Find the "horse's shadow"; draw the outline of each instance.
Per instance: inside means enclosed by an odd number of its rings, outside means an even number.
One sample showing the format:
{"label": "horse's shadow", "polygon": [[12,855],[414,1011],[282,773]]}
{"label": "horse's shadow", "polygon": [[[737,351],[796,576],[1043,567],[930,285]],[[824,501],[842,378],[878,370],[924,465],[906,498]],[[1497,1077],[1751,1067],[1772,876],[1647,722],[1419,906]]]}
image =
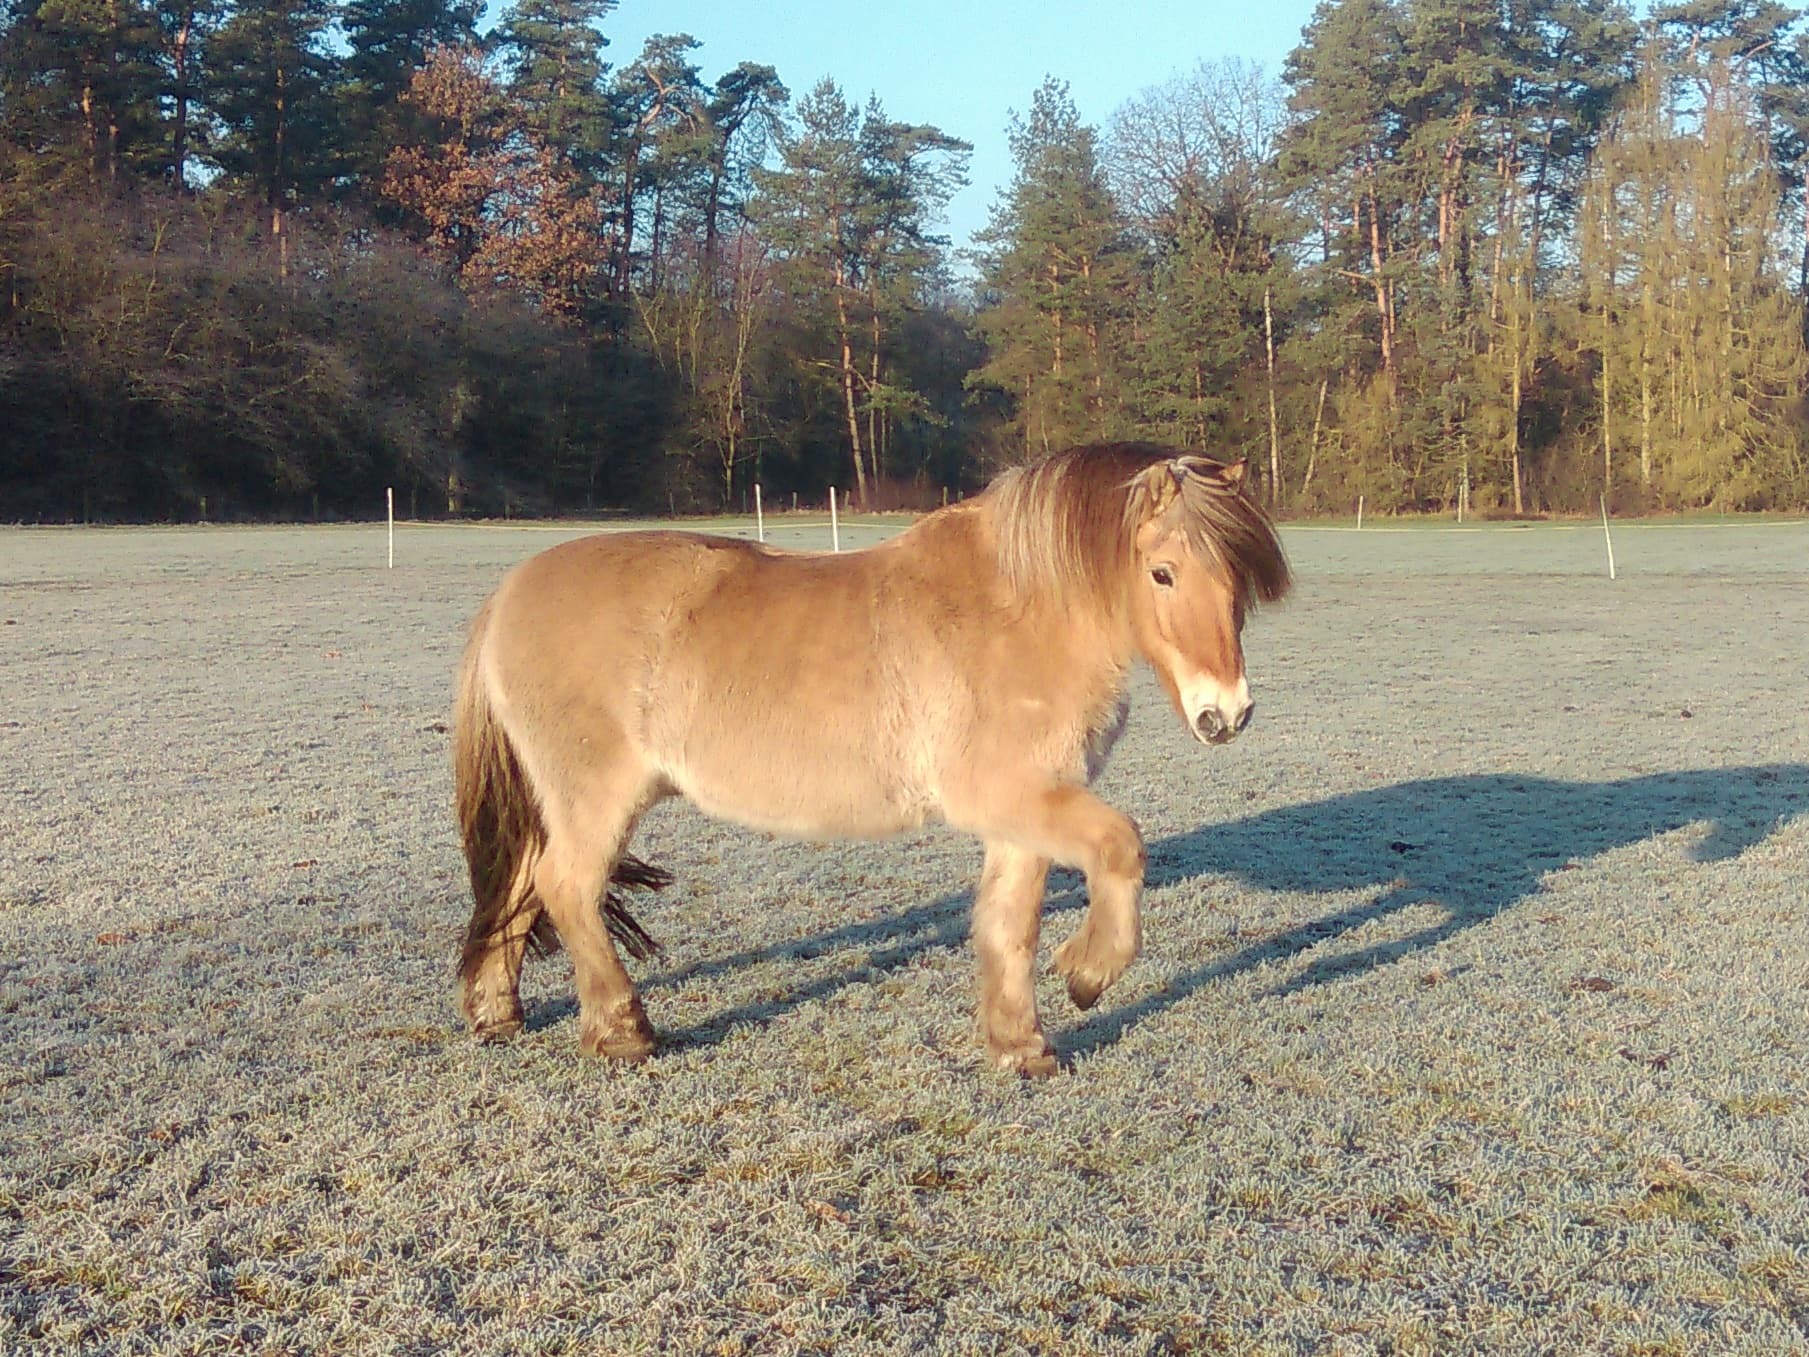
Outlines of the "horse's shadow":
{"label": "horse's shadow", "polygon": [[[1066,1056],[1088,1054],[1113,1044],[1131,1027],[1211,984],[1293,956],[1410,906],[1442,908],[1443,918],[1410,934],[1309,964],[1275,992],[1299,991],[1387,966],[1491,919],[1540,892],[1543,878],[1613,849],[1700,824],[1706,831],[1687,849],[1693,861],[1708,862],[1736,858],[1809,809],[1809,764],[1778,764],[1656,774],[1600,784],[1507,774],[1485,774],[1406,782],[1212,824],[1150,843],[1149,884],[1161,889],[1206,876],[1223,876],[1265,891],[1315,893],[1373,892],[1370,898],[1256,941],[1175,976],[1153,994],[1103,1011],[1056,1042]],[[714,1014],[696,1027],[662,1033],[669,1045],[712,1045],[738,1024],[760,1023],[932,951],[965,944],[973,893],[965,890],[889,916],[650,975],[646,988],[672,988],[773,960],[815,958],[846,950],[861,953],[860,963],[803,981],[781,994]],[[1082,908],[1085,894],[1071,874],[1056,875],[1044,913],[1059,914]],[[541,1013],[535,1027],[557,1015]]]}

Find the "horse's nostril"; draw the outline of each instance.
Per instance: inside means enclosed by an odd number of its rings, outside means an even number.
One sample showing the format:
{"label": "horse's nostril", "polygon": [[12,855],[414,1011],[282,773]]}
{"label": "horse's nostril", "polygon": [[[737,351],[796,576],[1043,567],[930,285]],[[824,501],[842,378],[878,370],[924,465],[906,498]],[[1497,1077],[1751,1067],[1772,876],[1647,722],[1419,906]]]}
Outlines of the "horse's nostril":
{"label": "horse's nostril", "polygon": [[1244,707],[1234,723],[1234,731],[1240,733],[1250,724],[1254,713],[1254,704],[1250,703]]}
{"label": "horse's nostril", "polygon": [[1196,727],[1202,738],[1210,740],[1222,735],[1226,729],[1226,723],[1217,708],[1209,707],[1202,711],[1196,719]]}

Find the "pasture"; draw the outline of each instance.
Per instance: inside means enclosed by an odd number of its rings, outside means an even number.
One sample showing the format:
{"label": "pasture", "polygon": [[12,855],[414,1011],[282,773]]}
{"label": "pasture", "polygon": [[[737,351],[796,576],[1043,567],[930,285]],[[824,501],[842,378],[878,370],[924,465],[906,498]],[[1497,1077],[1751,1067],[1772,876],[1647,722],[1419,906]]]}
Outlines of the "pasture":
{"label": "pasture", "polygon": [[[1809,1352],[1809,718],[1809,525],[1619,525],[1616,583],[1606,580],[1599,528],[1286,532],[1298,590],[1245,634],[1256,724],[1225,749],[1196,746],[1145,675],[1101,794],[1139,820],[1151,848],[1144,956],[1087,1016],[1047,977],[1040,998],[1066,1071],[1032,1084],[988,1072],[972,1033],[974,971],[965,933],[978,847],[946,832],[875,845],[777,842],[662,807],[636,841],[678,884],[637,911],[668,953],[635,971],[664,1051],[632,1069],[580,1059],[566,959],[528,964],[528,1032],[510,1047],[477,1047],[456,1026],[451,967],[470,903],[450,813],[446,710],[464,623],[507,565],[575,530],[405,526],[388,571],[381,528],[4,531],[0,546],[0,1352],[791,1353],[1705,1354]],[[1079,881],[1059,871],[1051,882],[1045,950],[1079,921]],[[781,519],[779,541],[827,543],[826,527]]]}

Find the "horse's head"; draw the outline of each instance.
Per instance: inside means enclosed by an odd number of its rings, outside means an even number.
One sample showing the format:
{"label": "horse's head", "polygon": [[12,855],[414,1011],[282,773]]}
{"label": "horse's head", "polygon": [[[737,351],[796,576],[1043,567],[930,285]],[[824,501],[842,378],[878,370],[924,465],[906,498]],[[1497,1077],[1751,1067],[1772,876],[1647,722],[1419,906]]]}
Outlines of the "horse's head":
{"label": "horse's head", "polygon": [[1129,507],[1135,568],[1130,581],[1132,623],[1137,647],[1155,669],[1178,712],[1198,740],[1216,744],[1230,741],[1248,725],[1254,710],[1244,670],[1241,635],[1247,612],[1257,601],[1278,598],[1288,587],[1287,568],[1271,524],[1244,492],[1245,463],[1225,464],[1183,455],[1160,461],[1138,474],[1132,483]]}

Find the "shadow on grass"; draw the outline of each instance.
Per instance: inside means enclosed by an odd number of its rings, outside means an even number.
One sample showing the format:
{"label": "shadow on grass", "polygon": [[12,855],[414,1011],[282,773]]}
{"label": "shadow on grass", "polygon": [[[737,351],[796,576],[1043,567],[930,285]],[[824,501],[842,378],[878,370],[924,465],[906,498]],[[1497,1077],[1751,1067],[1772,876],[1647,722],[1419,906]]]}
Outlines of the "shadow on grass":
{"label": "shadow on grass", "polygon": [[[1482,923],[1540,892],[1542,880],[1605,852],[1700,823],[1708,828],[1689,856],[1700,863],[1731,859],[1762,842],[1786,821],[1809,812],[1809,764],[1779,764],[1649,775],[1606,783],[1582,783],[1506,774],[1439,778],[1380,787],[1212,824],[1150,844],[1149,885],[1162,889],[1204,877],[1224,877],[1258,890],[1307,893],[1374,890],[1373,899],[1262,938],[1177,976],[1155,994],[1099,1013],[1059,1043],[1067,1057],[1108,1048],[1134,1025],[1179,1003],[1202,987],[1305,952],[1409,906],[1438,905],[1444,919],[1413,934],[1309,964],[1272,993],[1294,992],[1387,966]],[[801,1005],[908,963],[926,952],[965,944],[973,893],[964,890],[881,919],[836,927],[808,938],[751,949],[647,978],[646,989],[668,988],[776,960],[817,958],[850,949],[866,954],[857,966],[811,979],[769,999],[717,1013],[696,1027],[663,1033],[672,1046],[710,1046],[738,1024],[766,1022]],[[1056,875],[1045,917],[1078,910],[1085,901],[1072,876]],[[559,1015],[541,1012],[535,1027]]]}

